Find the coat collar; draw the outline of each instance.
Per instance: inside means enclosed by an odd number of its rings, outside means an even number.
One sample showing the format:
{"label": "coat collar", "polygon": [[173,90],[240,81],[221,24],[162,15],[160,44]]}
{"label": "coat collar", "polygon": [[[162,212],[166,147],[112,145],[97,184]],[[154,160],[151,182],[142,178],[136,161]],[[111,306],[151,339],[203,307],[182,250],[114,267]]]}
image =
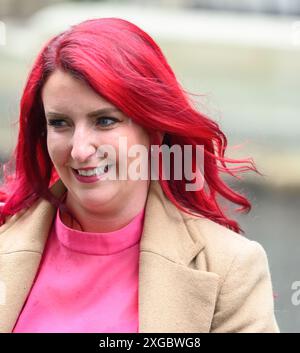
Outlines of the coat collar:
{"label": "coat collar", "polygon": [[[204,248],[204,244],[199,240],[198,229],[193,226],[193,222],[187,221],[194,216],[188,216],[177,209],[166,197],[157,181],[151,181],[146,206],[144,226],[140,244],[139,271],[139,332],[208,332],[214,311],[219,281],[219,276],[214,273],[199,270],[194,261],[196,257]],[[12,217],[0,228],[0,277],[4,299],[4,305],[0,303],[0,332],[11,332],[28,295],[38,269],[41,257],[55,213],[55,208],[47,201],[40,199],[30,209],[23,211]],[[57,197],[61,196],[66,189],[60,180],[51,187],[52,193]]]}

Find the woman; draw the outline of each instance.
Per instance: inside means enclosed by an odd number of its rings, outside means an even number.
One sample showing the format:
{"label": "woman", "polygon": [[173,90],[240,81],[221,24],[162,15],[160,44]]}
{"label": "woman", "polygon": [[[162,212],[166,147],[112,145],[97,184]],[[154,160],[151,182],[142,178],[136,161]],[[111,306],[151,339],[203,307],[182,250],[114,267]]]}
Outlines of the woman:
{"label": "woman", "polygon": [[[221,196],[248,211],[251,207],[246,198],[229,188],[220,177],[220,172],[234,175],[235,170],[256,170],[251,162],[225,158],[226,137],[217,124],[196,110],[180,85],[157,44],[142,30],[130,22],[116,18],[104,18],[82,22],[50,40],[40,53],[29,75],[21,101],[19,138],[14,154],[15,174],[6,176],[6,183],[2,189],[6,194],[0,220],[0,276],[5,292],[3,304],[0,308],[0,332],[279,332],[274,313],[271,279],[265,250],[256,242],[245,239],[237,222],[227,217],[217,197]],[[152,177],[151,159],[156,146],[181,147],[192,146],[191,164],[198,172],[204,166],[202,187],[187,191],[188,177],[174,178],[175,173],[184,169],[183,165],[170,163],[170,178],[165,178],[166,164],[165,159],[159,159],[156,177]],[[136,159],[125,149],[138,147],[140,151],[146,150],[146,157],[139,165],[139,172],[147,166],[146,178],[132,177]],[[197,146],[203,146],[204,156],[202,166],[197,159]],[[243,167],[228,168],[228,163],[244,163]],[[174,154],[174,163],[187,156]]]}

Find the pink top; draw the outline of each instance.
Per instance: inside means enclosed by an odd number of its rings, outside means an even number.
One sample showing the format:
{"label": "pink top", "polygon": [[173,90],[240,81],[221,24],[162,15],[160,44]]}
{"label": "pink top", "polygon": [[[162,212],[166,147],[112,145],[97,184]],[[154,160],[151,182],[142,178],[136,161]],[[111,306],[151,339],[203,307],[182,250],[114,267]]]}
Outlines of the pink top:
{"label": "pink top", "polygon": [[139,258],[139,243],[142,232],[145,210],[142,210],[129,224],[119,230],[106,233],[93,233],[74,230],[63,224],[58,210],[49,236],[38,272],[33,286],[13,331],[17,333],[24,332],[39,333],[66,332],[70,333],[79,332],[119,332],[138,332],[138,280]]}

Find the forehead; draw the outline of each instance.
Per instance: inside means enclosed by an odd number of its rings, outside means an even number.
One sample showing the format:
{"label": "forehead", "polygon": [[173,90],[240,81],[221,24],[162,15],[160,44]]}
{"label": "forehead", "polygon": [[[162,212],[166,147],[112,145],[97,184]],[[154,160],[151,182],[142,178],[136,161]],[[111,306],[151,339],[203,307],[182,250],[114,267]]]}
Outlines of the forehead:
{"label": "forehead", "polygon": [[109,102],[92,89],[87,83],[73,76],[69,73],[61,70],[55,70],[48,78],[42,88],[41,96],[45,109],[56,109],[56,110],[68,107],[70,109],[75,109],[80,107],[82,109],[97,109],[103,107],[114,107],[114,105]]}

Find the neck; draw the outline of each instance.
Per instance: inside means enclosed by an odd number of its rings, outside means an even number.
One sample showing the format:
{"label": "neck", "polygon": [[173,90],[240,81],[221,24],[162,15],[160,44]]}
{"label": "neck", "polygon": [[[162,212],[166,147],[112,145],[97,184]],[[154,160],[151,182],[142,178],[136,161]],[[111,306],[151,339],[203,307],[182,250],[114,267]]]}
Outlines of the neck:
{"label": "neck", "polygon": [[[61,216],[62,222],[69,227],[81,231],[97,233],[110,232],[115,231],[124,227],[138,214],[142,211],[146,203],[148,193],[149,183],[143,183],[134,195],[130,194],[127,200],[124,200],[122,203],[118,201],[113,205],[106,205],[105,209],[101,212],[94,212],[81,206],[73,200],[72,196],[67,191],[66,201],[66,205],[73,216],[73,220],[68,214],[64,213]],[[80,223],[76,222],[77,219]]]}

